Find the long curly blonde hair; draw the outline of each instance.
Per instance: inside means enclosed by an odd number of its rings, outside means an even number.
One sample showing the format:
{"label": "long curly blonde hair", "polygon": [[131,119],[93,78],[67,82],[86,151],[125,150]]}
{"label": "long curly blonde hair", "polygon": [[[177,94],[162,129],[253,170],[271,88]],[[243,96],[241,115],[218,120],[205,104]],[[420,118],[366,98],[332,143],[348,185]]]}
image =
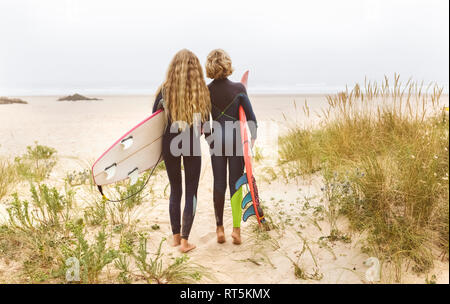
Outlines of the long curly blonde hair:
{"label": "long curly blonde hair", "polygon": [[200,113],[202,120],[207,120],[211,109],[210,94],[204,79],[202,67],[196,55],[187,49],[183,49],[176,53],[171,62],[167,71],[166,79],[158,90],[157,95],[162,91],[167,113],[172,122],[179,121],[185,122],[190,126],[194,123],[194,113]]}

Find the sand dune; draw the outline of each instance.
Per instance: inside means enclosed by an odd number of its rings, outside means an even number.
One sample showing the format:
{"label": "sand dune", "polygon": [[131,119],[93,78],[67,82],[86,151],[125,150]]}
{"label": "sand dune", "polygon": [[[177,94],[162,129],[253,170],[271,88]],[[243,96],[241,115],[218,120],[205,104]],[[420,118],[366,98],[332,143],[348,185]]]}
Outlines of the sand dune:
{"label": "sand dune", "polygon": [[[232,226],[231,207],[227,200],[224,217],[227,241],[224,245],[216,243],[214,211],[212,200],[212,172],[205,141],[202,148],[204,154],[199,190],[197,212],[190,238],[198,247],[189,254],[193,260],[211,269],[215,277],[214,282],[233,283],[366,283],[365,274],[368,268],[362,263],[369,257],[360,250],[362,236],[349,232],[345,218],[339,221],[340,230],[352,237],[350,243],[338,242],[321,243],[319,239],[330,234],[330,228],[327,222],[314,213],[316,207],[326,204],[323,200],[321,191],[322,181],[318,175],[307,179],[296,178],[286,181],[281,178],[273,181],[265,175],[264,169],[276,165],[276,159],[272,153],[278,132],[283,132],[288,126],[286,122],[313,123],[326,103],[325,96],[254,95],[251,99],[261,127],[257,144],[265,157],[256,164],[256,176],[259,186],[262,203],[268,208],[267,212],[280,227],[269,232],[270,240],[259,244],[255,243],[254,222],[243,223],[243,244],[239,246],[233,245],[230,237]],[[103,100],[66,103],[57,102],[55,96],[28,96],[22,98],[29,102],[29,106],[9,105],[0,107],[0,155],[9,159],[21,154],[35,141],[54,148],[58,151],[59,160],[48,182],[61,187],[66,172],[83,169],[92,162],[122,134],[150,114],[152,103],[152,96],[97,96]],[[133,215],[133,220],[138,220],[138,229],[149,230],[152,225],[157,224],[162,228],[152,233],[149,245],[156,248],[162,237],[171,237],[167,194],[164,189],[168,182],[165,172],[161,172],[152,180],[155,196],[146,198],[145,203],[139,207]],[[448,263],[437,262],[432,273],[436,275],[438,282],[448,283]],[[296,278],[292,261],[297,262],[313,278],[304,280]],[[425,283],[425,277],[407,273],[402,277],[405,283]],[[0,276],[15,270],[15,265],[5,265],[0,259]],[[300,107],[307,100],[313,117],[309,122]],[[165,243],[162,250],[169,256],[178,256],[179,252]],[[0,204],[0,217],[5,218],[6,197]],[[305,240],[310,248],[300,256]],[[19,193],[25,193],[28,187],[18,188]]]}

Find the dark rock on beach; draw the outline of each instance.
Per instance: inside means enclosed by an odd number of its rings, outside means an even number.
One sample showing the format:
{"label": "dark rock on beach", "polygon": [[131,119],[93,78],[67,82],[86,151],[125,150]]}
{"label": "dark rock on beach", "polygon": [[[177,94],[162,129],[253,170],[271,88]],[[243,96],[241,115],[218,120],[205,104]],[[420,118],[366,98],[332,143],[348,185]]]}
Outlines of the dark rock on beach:
{"label": "dark rock on beach", "polygon": [[59,98],[58,101],[72,101],[89,100],[102,100],[97,98],[92,98],[86,97],[82,95],[78,94],[73,94],[68,96]]}
{"label": "dark rock on beach", "polygon": [[12,98],[4,97],[0,97],[0,104],[27,104],[29,103],[25,101],[18,98]]}

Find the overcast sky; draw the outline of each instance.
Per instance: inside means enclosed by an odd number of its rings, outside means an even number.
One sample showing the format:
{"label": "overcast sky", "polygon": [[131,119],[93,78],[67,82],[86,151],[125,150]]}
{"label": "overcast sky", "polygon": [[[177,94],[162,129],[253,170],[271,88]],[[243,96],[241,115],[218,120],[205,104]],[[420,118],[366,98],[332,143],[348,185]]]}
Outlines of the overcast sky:
{"label": "overcast sky", "polygon": [[209,51],[214,48],[223,48],[231,55],[236,72],[231,78],[237,80],[245,69],[249,69],[251,73],[249,84],[254,91],[316,91],[327,90],[364,80],[364,76],[375,79],[398,72],[406,79],[412,76],[417,80],[434,81],[449,88],[449,0],[378,0],[240,1],[189,0],[181,1],[115,0],[0,0],[0,95],[56,94],[77,92],[84,93],[151,93],[164,77],[170,59],[180,48],[187,48],[196,53],[203,65]]}

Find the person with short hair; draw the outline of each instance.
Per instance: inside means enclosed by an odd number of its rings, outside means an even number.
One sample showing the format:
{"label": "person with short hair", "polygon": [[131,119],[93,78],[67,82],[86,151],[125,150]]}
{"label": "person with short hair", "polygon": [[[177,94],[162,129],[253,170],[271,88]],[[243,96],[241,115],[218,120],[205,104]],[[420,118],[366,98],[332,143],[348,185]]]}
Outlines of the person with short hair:
{"label": "person with short hair", "polygon": [[[244,162],[239,125],[239,107],[242,106],[245,112],[251,135],[251,145],[253,146],[257,136],[257,123],[255,115],[245,87],[242,83],[230,81],[228,78],[233,72],[231,57],[223,49],[215,49],[208,54],[205,66],[207,78],[214,79],[208,86],[210,92],[211,104],[211,113],[213,122],[221,126],[220,131],[212,129],[210,134],[207,135],[207,139],[210,143],[211,160],[214,179],[213,197],[215,214],[217,239],[218,243],[222,243],[226,242],[223,223],[223,215],[225,195],[227,184],[227,172],[229,175],[228,182],[231,198],[236,191],[235,186],[238,179],[243,175],[244,169]],[[234,244],[241,244],[240,225],[240,218],[237,224],[234,220],[232,236]],[[214,144],[221,143],[221,149],[214,149]],[[226,128],[230,126],[230,122],[234,122],[234,129]]]}

